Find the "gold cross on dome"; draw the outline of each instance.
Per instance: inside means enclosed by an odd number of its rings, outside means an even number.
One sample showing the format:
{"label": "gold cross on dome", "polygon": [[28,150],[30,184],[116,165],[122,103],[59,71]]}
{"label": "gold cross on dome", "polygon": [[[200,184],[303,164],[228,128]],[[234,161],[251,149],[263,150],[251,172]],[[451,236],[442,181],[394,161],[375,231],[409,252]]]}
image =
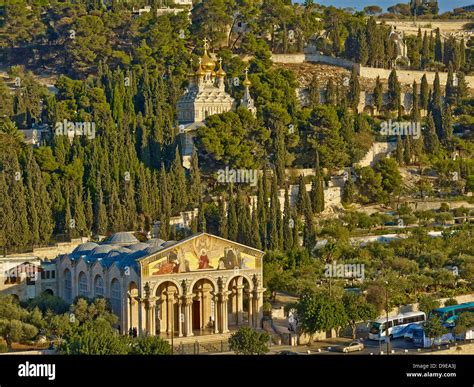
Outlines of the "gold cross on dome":
{"label": "gold cross on dome", "polygon": [[204,45],[204,49],[206,49],[207,51],[208,47],[208,39],[206,38],[203,39]]}

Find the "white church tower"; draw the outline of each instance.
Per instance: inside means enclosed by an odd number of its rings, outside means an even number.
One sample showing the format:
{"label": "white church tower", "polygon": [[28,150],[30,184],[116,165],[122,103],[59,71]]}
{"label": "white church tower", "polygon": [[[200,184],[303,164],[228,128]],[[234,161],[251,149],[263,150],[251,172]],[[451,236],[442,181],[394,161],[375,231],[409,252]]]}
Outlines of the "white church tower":
{"label": "white church tower", "polygon": [[256,112],[257,110],[254,104],[254,100],[252,98],[250,94],[249,87],[251,86],[251,82],[248,78],[248,68],[246,68],[245,73],[245,79],[243,82],[243,84],[245,88],[243,97],[241,100],[241,106],[245,107],[252,113],[254,117],[256,116]]}

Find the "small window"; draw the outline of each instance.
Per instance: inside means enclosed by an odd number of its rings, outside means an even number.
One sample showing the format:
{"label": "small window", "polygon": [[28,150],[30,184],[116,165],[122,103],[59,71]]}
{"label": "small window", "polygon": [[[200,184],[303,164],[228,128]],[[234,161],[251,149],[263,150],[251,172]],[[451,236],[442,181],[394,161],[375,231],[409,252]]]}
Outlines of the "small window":
{"label": "small window", "polygon": [[50,279],[50,271],[46,271],[46,279]]}
{"label": "small window", "polygon": [[45,273],[43,270],[41,273],[41,279],[45,279]]}
{"label": "small window", "polygon": [[55,279],[55,270],[52,270],[51,273],[51,278],[54,279]]}

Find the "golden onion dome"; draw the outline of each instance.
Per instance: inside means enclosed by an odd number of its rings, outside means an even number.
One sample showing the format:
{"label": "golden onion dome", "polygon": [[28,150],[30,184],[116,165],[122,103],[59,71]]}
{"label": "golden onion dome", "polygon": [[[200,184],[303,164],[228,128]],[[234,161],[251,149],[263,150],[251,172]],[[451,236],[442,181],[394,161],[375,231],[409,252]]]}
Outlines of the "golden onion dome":
{"label": "golden onion dome", "polygon": [[251,82],[248,78],[248,69],[246,69],[245,72],[245,81],[244,79],[243,84],[246,88],[247,87],[251,86]]}
{"label": "golden onion dome", "polygon": [[219,68],[217,72],[217,76],[222,78],[226,76],[226,72],[223,70],[222,65],[222,58],[219,58]]}
{"label": "golden onion dome", "polygon": [[200,77],[204,77],[205,75],[205,71],[203,69],[201,64],[200,64],[197,71],[195,73],[196,76]]}
{"label": "golden onion dome", "polygon": [[209,56],[208,51],[208,45],[206,37],[204,40],[204,53],[201,59],[201,65],[203,70],[206,71],[214,71],[216,64],[214,60]]}

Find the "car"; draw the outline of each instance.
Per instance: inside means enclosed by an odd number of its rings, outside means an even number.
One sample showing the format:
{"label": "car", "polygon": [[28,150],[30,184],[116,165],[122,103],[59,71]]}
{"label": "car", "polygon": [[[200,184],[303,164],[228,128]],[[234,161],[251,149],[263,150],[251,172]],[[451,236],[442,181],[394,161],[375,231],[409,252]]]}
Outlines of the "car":
{"label": "car", "polygon": [[285,350],[277,352],[277,355],[299,355],[299,353],[287,350]]}
{"label": "car", "polygon": [[353,341],[344,346],[337,347],[337,350],[344,353],[352,352],[357,351],[362,351],[364,348],[364,344],[358,341]]}

